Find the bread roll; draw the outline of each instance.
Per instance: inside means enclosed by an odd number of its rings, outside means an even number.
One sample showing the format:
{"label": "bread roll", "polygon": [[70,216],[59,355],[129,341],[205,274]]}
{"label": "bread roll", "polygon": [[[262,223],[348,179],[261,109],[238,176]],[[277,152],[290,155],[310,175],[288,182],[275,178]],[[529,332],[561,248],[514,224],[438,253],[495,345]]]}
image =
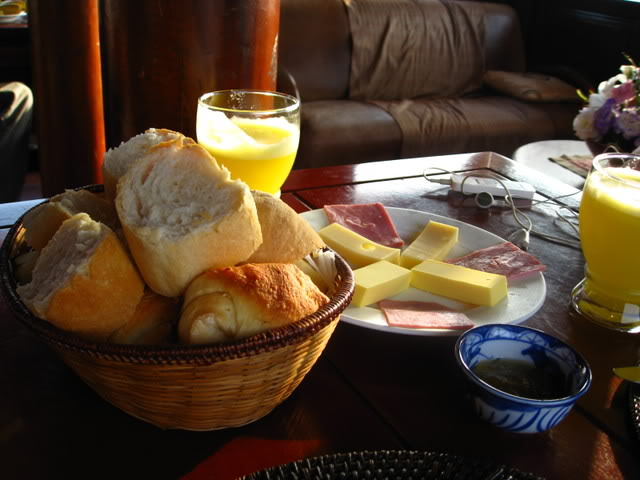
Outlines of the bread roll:
{"label": "bread roll", "polygon": [[133,263],[115,234],[106,225],[93,221],[86,213],[80,213],[63,222],[46,247],[42,250],[32,273],[32,282],[17,288],[17,292],[27,307],[37,316],[48,321],[62,329],[69,330],[91,339],[104,340],[131,318],[143,293],[144,284]]}
{"label": "bread roll", "polygon": [[304,273],[310,277],[314,284],[318,287],[320,291],[326,294],[329,290],[330,285],[328,285],[323,276],[319,271],[315,269],[303,258],[293,263]]}
{"label": "bread roll", "polygon": [[129,248],[147,285],[158,294],[170,297],[180,296],[192,280],[207,269],[234,265],[247,259],[258,247],[262,240],[255,203],[246,184],[239,181],[231,181],[227,168],[221,168],[202,146],[182,139],[176,139],[155,146],[150,153],[135,163],[119,181],[116,207]]}
{"label": "bread roll", "polygon": [[178,299],[161,296],[150,290],[146,290],[132,317],[121,327],[110,336],[109,341],[113,343],[125,344],[156,345],[175,343],[174,336],[174,330],[178,322],[180,311],[180,304]]}
{"label": "bread roll", "polygon": [[306,255],[325,246],[324,242],[311,226],[290,207],[286,203],[270,194],[258,191],[251,191],[256,205],[263,241],[256,251],[247,259],[245,263],[292,263],[302,258]]}
{"label": "bread roll", "polygon": [[33,270],[40,254],[39,250],[34,250],[17,256],[13,260],[13,276],[18,284],[26,284],[31,282]]}
{"label": "bread roll", "polygon": [[177,139],[182,139],[186,142],[194,142],[178,132],[166,129],[156,129],[152,128],[147,130],[143,133],[135,136],[125,142],[122,142],[118,147],[108,150],[104,155],[102,168],[103,178],[106,196],[109,201],[115,201],[117,184],[118,180],[122,177],[135,162],[149,153],[152,147],[164,142]]}
{"label": "bread roll", "polygon": [[38,250],[44,248],[63,222],[78,213],[87,213],[93,220],[104,223],[115,231],[119,224],[117,215],[113,205],[101,196],[86,190],[67,190],[62,193],[53,197],[46,203],[41,204],[26,214],[23,220],[23,225],[26,229],[25,238],[27,244]]}
{"label": "bread roll", "polygon": [[219,342],[247,337],[271,329],[292,323],[316,311],[329,300],[298,267],[292,264],[253,264],[209,270],[194,280],[186,290],[178,331],[180,341],[189,344],[202,344]]}

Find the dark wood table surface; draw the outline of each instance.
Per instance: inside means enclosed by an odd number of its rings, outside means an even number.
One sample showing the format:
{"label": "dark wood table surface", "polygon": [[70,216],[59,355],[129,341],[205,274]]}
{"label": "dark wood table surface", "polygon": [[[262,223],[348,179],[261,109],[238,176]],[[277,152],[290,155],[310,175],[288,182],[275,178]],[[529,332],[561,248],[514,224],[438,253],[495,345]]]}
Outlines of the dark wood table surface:
{"label": "dark wood table surface", "polygon": [[[131,417],[105,402],[68,369],[54,353],[13,318],[2,299],[0,305],[0,479],[85,478],[140,478],[229,479],[267,467],[304,458],[334,453],[373,450],[415,450],[446,453],[467,459],[500,463],[550,479],[640,479],[640,442],[629,418],[628,385],[612,376],[612,367],[637,364],[640,358],[640,337],[602,329],[573,313],[569,306],[570,291],[582,277],[584,261],[580,250],[533,236],[529,251],[546,264],[547,297],[541,309],[524,323],[562,338],[586,357],[593,371],[593,385],[563,422],[549,432],[529,435],[507,433],[477,419],[467,400],[465,384],[454,358],[455,337],[430,337],[403,335],[371,330],[341,322],[319,360],[292,396],[266,417],[244,427],[208,432],[164,431]],[[375,202],[434,213],[467,222],[504,237],[516,228],[511,214],[505,209],[481,209],[461,203],[429,185],[422,175],[425,168],[436,167],[458,171],[483,170],[533,184],[540,193],[549,197],[577,192],[573,188],[491,152],[423,158],[294,171],[283,188],[283,199],[298,212],[320,208],[325,204]],[[536,206],[528,211],[538,230],[560,234],[555,206]],[[0,205],[0,240],[6,235],[7,227],[35,202]],[[562,200],[575,209],[579,204],[579,194]]]}

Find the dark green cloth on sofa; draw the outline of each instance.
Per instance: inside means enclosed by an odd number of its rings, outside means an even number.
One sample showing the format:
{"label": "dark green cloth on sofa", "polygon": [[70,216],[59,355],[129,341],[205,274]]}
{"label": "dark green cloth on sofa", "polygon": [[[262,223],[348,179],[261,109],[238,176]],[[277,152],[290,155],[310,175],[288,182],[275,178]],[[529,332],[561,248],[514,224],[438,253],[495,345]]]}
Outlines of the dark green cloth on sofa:
{"label": "dark green cloth on sofa", "polygon": [[29,156],[29,140],[31,132],[33,105],[33,96],[30,88],[19,82],[11,82],[7,83],[0,83],[0,202],[8,202],[17,200],[21,192],[28,166]]}

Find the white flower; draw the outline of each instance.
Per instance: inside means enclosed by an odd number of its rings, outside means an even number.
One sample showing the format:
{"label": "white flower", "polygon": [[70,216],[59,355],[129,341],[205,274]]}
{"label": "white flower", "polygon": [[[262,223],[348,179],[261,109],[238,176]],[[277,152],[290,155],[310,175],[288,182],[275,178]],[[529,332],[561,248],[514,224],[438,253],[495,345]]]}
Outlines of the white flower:
{"label": "white flower", "polygon": [[588,105],[589,108],[597,109],[603,105],[609,97],[602,94],[594,93],[589,96]]}
{"label": "white flower", "polygon": [[593,107],[589,106],[582,109],[580,111],[574,119],[573,123],[573,127],[576,134],[581,140],[593,139],[597,139],[599,136],[594,124],[594,114],[598,107]]}
{"label": "white flower", "polygon": [[598,93],[608,99],[611,97],[611,92],[616,85],[617,84],[626,81],[627,77],[622,73],[612,77],[606,81],[600,82],[598,89]]}

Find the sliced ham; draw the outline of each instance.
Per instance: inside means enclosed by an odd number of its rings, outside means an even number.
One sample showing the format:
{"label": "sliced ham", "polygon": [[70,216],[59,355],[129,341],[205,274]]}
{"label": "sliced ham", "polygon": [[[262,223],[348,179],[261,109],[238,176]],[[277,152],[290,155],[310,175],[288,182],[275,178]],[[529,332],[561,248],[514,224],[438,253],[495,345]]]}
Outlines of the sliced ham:
{"label": "sliced ham", "polygon": [[416,328],[448,329],[465,330],[473,327],[474,323],[463,313],[454,311],[442,305],[432,302],[407,301],[383,300],[378,303],[379,307],[385,315],[388,324],[393,327]]}
{"label": "sliced ham", "polygon": [[399,248],[403,246],[404,242],[398,234],[391,218],[385,208],[381,203],[371,203],[369,204],[341,205],[328,205],[324,206],[324,210],[330,223],[337,223],[359,234],[376,243],[390,247]]}
{"label": "sliced ham", "polygon": [[510,242],[505,242],[497,245],[474,251],[462,257],[445,260],[445,262],[461,266],[490,273],[506,275],[508,282],[526,278],[546,270],[546,266],[539,261],[536,257],[520,249]]}

